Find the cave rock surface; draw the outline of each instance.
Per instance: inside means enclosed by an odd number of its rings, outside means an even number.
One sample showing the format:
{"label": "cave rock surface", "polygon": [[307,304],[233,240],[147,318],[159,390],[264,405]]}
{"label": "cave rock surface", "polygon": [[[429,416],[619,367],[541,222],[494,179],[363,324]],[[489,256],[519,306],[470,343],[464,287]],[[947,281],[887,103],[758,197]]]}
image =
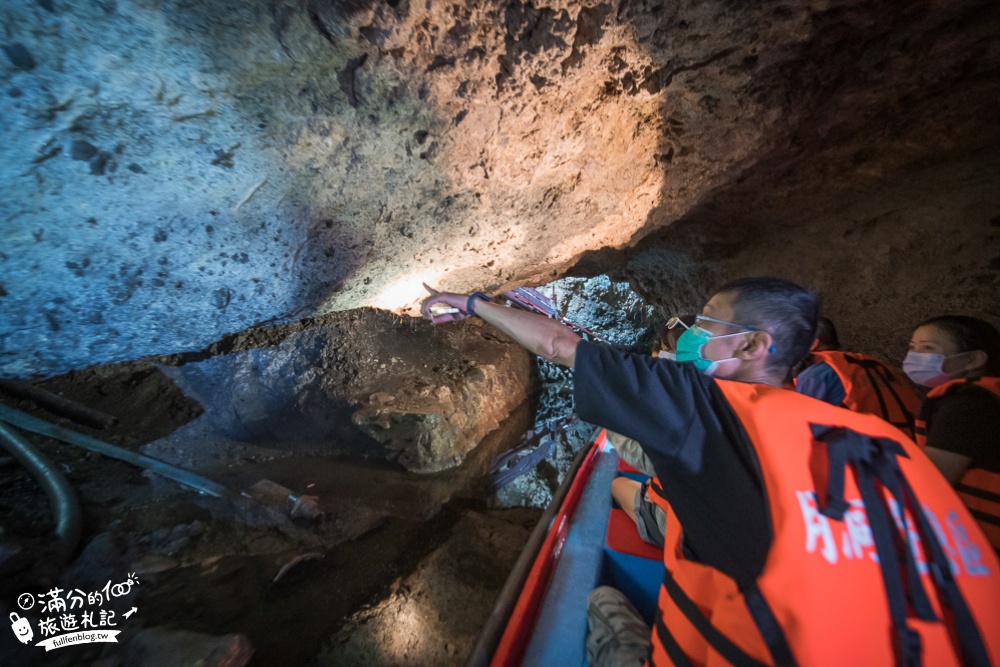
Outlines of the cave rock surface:
{"label": "cave rock surface", "polygon": [[256,340],[235,341],[236,351],[161,370],[206,411],[199,419],[213,432],[229,439],[291,450],[397,462],[412,472],[431,473],[454,467],[532,393],[530,362],[525,350],[474,322],[437,326],[371,308],[328,315],[308,326],[280,327],[255,332]]}
{"label": "cave rock surface", "polygon": [[[641,0],[469,0],[442,2],[351,0],[119,0],[112,2],[29,2],[5,4],[0,68],[0,122],[4,135],[0,209],[0,375],[49,375],[90,364],[195,349],[251,325],[367,306],[412,310],[425,281],[446,289],[495,291],[516,284],[540,284],[561,276],[592,250],[627,247],[740,187],[764,188],[789,177],[807,204],[851,188],[871,188],[906,166],[944,160],[996,145],[1000,7],[991,0],[958,3],[849,0],[775,4],[692,0],[664,3]],[[738,218],[712,233],[704,244],[725,247]],[[742,200],[725,212],[755,212]]]}

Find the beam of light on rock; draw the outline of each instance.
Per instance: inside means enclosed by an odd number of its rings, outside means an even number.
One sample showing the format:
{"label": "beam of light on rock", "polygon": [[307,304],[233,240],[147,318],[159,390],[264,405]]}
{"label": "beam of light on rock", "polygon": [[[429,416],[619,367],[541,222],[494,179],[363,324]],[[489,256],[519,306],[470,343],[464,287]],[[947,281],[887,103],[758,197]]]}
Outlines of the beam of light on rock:
{"label": "beam of light on rock", "polygon": [[429,269],[402,276],[389,284],[372,300],[371,305],[378,308],[398,313],[415,313],[419,308],[419,304],[429,294],[422,285],[425,283],[434,288],[443,290],[439,282],[444,271],[443,269]]}

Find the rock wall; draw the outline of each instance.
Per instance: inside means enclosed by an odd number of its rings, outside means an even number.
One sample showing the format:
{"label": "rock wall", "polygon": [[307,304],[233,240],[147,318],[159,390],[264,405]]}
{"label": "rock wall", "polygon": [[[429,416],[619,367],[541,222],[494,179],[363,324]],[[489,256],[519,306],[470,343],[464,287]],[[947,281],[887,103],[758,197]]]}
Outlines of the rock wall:
{"label": "rock wall", "polygon": [[[412,472],[436,472],[455,467],[533,393],[529,357],[523,349],[483,328],[478,321],[438,327],[370,309],[330,315],[299,330],[279,326],[255,332],[255,340],[236,341],[232,352],[175,366],[162,366],[160,370],[205,409],[201,428],[233,440],[296,451],[396,462]],[[197,469],[196,461],[177,461]]]}
{"label": "rock wall", "polygon": [[[491,480],[492,502],[501,507],[526,506],[541,508],[547,507],[580,449],[591,444],[598,431],[593,425],[576,420],[573,414],[573,373],[571,369],[537,358],[539,392],[533,428],[535,437],[517,454],[495,469]],[[632,290],[627,282],[616,282],[603,275],[592,278],[564,278],[539,288],[540,292],[554,302],[559,315],[580,326],[584,327],[610,344],[623,349],[647,353],[652,346],[665,319]],[[498,483],[510,469],[526,470],[520,476]],[[526,462],[537,456],[542,456],[533,467],[528,468]]]}
{"label": "rock wall", "polygon": [[[290,0],[104,0],[90,4],[48,0],[4,5],[0,65],[0,123],[5,131],[0,268],[0,375],[46,375],[92,363],[193,349],[253,324],[357,307],[413,308],[425,281],[444,288],[492,290],[556,278],[600,248],[624,248],[739,191],[758,191],[782,180],[812,204],[829,204],[844,190],[874,188],[905,168],[995,148],[1000,130],[994,119],[1000,68],[1000,6],[987,0],[959,3],[828,0],[788,5],[691,0],[666,4],[641,0],[468,0],[461,2]],[[706,249],[728,246],[739,222],[707,234]]]}
{"label": "rock wall", "polygon": [[[987,151],[956,162],[909,170],[883,183],[878,190],[852,193],[835,200],[824,210],[816,211],[807,198],[778,182],[768,194],[735,192],[709,211],[700,211],[648,242],[643,249],[616,258],[641,293],[669,313],[699,307],[724,282],[747,275],[775,275],[792,279],[813,289],[821,296],[823,313],[835,320],[844,348],[867,352],[901,365],[913,328],[924,319],[941,314],[965,314],[984,318],[1000,328],[1000,190],[997,186],[1000,156]],[[747,212],[768,208],[769,214],[764,220]],[[726,243],[717,240],[732,229]]]}

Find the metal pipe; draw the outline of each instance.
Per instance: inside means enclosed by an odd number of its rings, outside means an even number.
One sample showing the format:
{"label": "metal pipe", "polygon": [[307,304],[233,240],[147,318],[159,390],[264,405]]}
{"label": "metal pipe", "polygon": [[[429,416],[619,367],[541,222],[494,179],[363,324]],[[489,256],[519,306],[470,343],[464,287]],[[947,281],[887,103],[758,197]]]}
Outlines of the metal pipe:
{"label": "metal pipe", "polygon": [[30,400],[50,410],[55,413],[91,427],[102,429],[117,423],[117,418],[97,410],[79,404],[64,397],[26,382],[15,380],[0,380],[0,388],[11,395]]}
{"label": "metal pipe", "polygon": [[205,494],[229,500],[239,499],[241,495],[215,482],[190,471],[174,466],[161,460],[106,443],[96,439],[33,417],[19,410],[0,404],[0,420],[28,431],[49,437],[116,459],[141,467]]}
{"label": "metal pipe", "polygon": [[33,446],[18,435],[4,424],[0,422],[0,444],[35,477],[45,491],[56,519],[56,530],[60,543],[59,555],[63,562],[68,562],[75,553],[81,533],[81,511],[79,501],[73,488],[59,469]]}

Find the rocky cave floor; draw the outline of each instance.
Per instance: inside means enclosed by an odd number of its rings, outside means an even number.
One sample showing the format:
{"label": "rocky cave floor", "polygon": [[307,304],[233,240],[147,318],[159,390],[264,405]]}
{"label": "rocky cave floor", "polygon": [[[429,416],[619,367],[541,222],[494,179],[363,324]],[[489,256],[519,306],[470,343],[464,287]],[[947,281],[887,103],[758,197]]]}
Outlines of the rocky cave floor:
{"label": "rocky cave floor", "polygon": [[[60,564],[52,509],[38,482],[12,458],[0,454],[0,612],[24,614],[37,629],[48,591],[92,593],[131,578],[140,582],[99,608],[114,612],[120,641],[42,653],[0,632],[0,664],[97,665],[460,665],[472,648],[515,561],[577,452],[593,437],[594,427],[571,419],[571,372],[543,361],[529,362],[521,349],[473,320],[442,328],[370,308],[239,331],[200,351],[92,367],[36,382],[36,386],[117,418],[116,424],[97,430],[62,417],[0,386],[0,403],[104,441],[193,471],[238,493],[265,479],[318,500],[320,518],[292,518],[276,501],[226,500],[203,495],[127,463],[18,430],[62,470],[78,494],[83,511],[83,533],[74,560]],[[658,315],[624,284],[601,277],[562,279],[544,289],[562,316],[587,325],[621,348],[647,349],[654,338]],[[428,457],[394,449],[426,434],[446,434],[457,417],[460,434],[489,431],[464,454],[459,465],[427,473]],[[423,447],[446,459],[461,440]],[[24,592],[35,597],[34,607],[18,606]],[[525,440],[527,430],[550,435]]]}
{"label": "rocky cave floor", "polygon": [[[525,541],[539,518],[541,509],[491,507],[482,488],[482,460],[516,443],[530,417],[526,404],[485,440],[461,467],[444,473],[417,476],[394,465],[283,443],[277,448],[255,445],[199,443],[201,457],[213,462],[198,472],[233,489],[244,489],[265,478],[318,497],[323,516],[311,521],[199,495],[163,478],[149,477],[133,466],[39,436],[23,434],[61,468],[80,496],[84,518],[80,552],[69,566],[59,566],[55,550],[54,523],[46,496],[32,477],[10,457],[0,457],[0,515],[5,516],[0,546],[0,596],[9,611],[26,614],[37,628],[39,606],[23,612],[12,604],[24,592],[41,599],[50,589],[96,591],[133,573],[140,583],[129,594],[102,607],[118,611],[119,643],[78,646],[46,655],[35,647],[20,647],[5,632],[1,664],[183,665],[187,664],[242,664],[252,647],[251,665],[456,664],[467,655]],[[30,402],[0,393],[7,405],[134,451],[198,418],[202,410],[148,360],[76,371],[37,385],[117,417],[117,425],[97,431],[60,418]],[[138,609],[133,618],[121,619],[132,605]]]}

